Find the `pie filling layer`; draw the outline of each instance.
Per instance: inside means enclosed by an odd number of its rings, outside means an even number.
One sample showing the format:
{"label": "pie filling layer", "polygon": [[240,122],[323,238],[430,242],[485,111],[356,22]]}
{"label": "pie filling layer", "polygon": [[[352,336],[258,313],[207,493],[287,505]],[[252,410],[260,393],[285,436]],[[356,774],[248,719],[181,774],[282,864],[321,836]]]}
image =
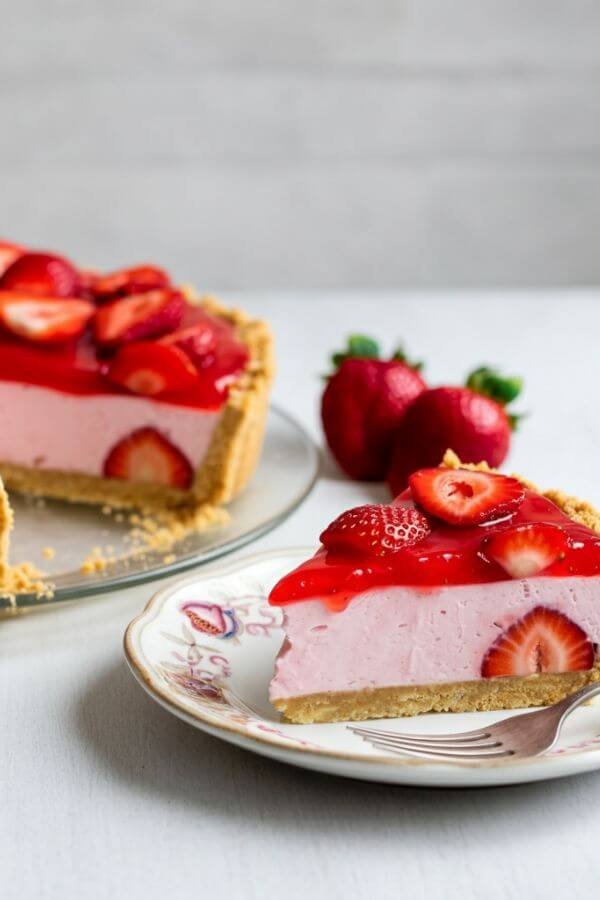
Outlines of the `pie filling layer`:
{"label": "pie filling layer", "polygon": [[278,659],[270,690],[271,700],[330,691],[358,691],[379,687],[467,681],[481,678],[482,664],[489,649],[512,624],[537,607],[548,607],[565,615],[583,629],[594,644],[600,643],[600,587],[597,579],[582,577],[538,577],[534,579],[447,587],[429,588],[425,590],[396,586],[366,591],[352,600],[343,612],[332,612],[319,598],[284,607],[285,642]]}
{"label": "pie filling layer", "polygon": [[146,397],[109,393],[90,395],[71,393],[30,384],[0,381],[0,422],[14,423],[14,427],[0,429],[0,462],[43,470],[55,470],[102,477],[111,451],[139,429],[152,428],[168,439],[188,461],[193,469],[202,464],[221,411],[177,405]]}

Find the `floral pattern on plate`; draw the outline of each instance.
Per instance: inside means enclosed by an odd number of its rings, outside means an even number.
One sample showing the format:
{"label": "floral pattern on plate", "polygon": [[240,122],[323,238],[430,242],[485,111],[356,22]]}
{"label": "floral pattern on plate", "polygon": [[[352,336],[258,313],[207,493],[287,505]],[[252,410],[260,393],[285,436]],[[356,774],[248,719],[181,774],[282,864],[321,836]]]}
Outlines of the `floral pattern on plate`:
{"label": "floral pattern on plate", "polygon": [[184,600],[176,605],[178,616],[172,619],[175,628],[161,628],[160,634],[164,640],[164,650],[168,651],[156,666],[156,672],[171,690],[205,710],[209,710],[216,719],[278,736],[289,743],[304,747],[316,745],[292,734],[287,734],[274,724],[266,723],[260,712],[247,703],[236,693],[232,681],[233,664],[230,649],[240,646],[242,638],[281,639],[281,614],[279,610],[268,605],[266,588],[252,593],[228,596],[222,585],[216,599],[207,585],[200,591],[193,589],[188,591]]}

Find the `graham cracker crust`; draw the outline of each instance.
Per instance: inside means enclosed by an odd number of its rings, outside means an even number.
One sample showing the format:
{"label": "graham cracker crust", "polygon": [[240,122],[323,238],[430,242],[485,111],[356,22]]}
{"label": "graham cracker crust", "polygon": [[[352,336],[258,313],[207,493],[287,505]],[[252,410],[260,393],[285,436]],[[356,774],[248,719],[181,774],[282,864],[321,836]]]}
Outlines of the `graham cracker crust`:
{"label": "graham cracker crust", "polygon": [[43,470],[0,462],[0,474],[8,488],[22,493],[65,500],[70,502],[107,505],[114,508],[135,508],[150,512],[184,507],[217,506],[231,501],[250,479],[259,459],[263,440],[270,388],[274,375],[274,352],[272,334],[266,322],[249,318],[242,310],[224,308],[215,298],[207,296],[199,299],[189,287],[183,289],[188,300],[199,304],[209,313],[224,319],[232,324],[238,337],[249,349],[249,361],[246,369],[231,389],[205,458],[196,472],[192,488],[187,492],[160,485],[105,478],[58,470]]}
{"label": "graham cracker crust", "polygon": [[6,492],[0,478],[0,587],[4,584],[7,576],[9,543],[10,533],[13,526],[13,516]]}
{"label": "graham cracker crust", "polygon": [[303,724],[324,722],[357,721],[369,719],[403,717],[433,712],[457,712],[484,711],[541,706],[553,704],[590,683],[600,681],[600,661],[592,669],[574,672],[540,674],[523,677],[507,677],[433,684],[386,687],[347,692],[326,692],[296,697],[272,700],[273,705],[292,723]]}
{"label": "graham cracker crust", "polygon": [[[295,697],[271,699],[273,706],[281,712],[288,721],[299,724],[412,716],[432,712],[461,712],[509,709],[551,705],[586,685],[600,680],[600,659],[592,669],[573,672],[536,674],[524,677],[506,677],[455,682],[396,686],[345,692],[325,692]],[[600,533],[600,512],[587,502],[557,490],[542,491],[529,481],[516,474],[514,476],[526,486],[552,501],[571,519]],[[448,448],[441,463],[448,468],[493,471],[486,462],[463,464],[455,452]]]}

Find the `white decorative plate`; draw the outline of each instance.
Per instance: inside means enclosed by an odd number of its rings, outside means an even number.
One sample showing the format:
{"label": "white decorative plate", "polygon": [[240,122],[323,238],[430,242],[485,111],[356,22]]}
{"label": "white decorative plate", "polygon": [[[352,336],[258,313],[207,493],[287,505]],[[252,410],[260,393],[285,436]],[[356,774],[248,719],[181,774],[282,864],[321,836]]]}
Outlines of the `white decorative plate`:
{"label": "white decorative plate", "polygon": [[[284,722],[268,702],[268,686],[282,638],[280,609],[269,607],[265,598],[276,580],[310,554],[310,548],[260,554],[219,568],[210,567],[155,594],[145,609],[129,626],[125,635],[125,654],[135,677],[156,701],[181,719],[217,737],[276,760],[336,775],[401,784],[456,787],[510,784],[560,777],[600,768],[600,707],[591,705],[575,710],[566,724],[557,747],[545,756],[512,762],[436,763],[386,754],[371,748],[342,724],[293,725]],[[427,714],[416,718],[386,720],[386,727],[405,732],[460,732],[490,723],[512,713]]]}

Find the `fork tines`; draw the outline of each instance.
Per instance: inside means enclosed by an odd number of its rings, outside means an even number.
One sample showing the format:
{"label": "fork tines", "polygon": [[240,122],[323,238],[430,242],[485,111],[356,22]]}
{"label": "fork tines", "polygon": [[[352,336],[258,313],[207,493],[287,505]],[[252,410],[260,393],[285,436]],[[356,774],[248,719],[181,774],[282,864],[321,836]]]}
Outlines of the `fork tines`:
{"label": "fork tines", "polygon": [[404,753],[409,755],[432,758],[461,759],[465,760],[488,759],[511,756],[513,751],[505,747],[500,740],[494,739],[490,733],[484,730],[445,735],[404,734],[356,726],[348,726],[349,730],[356,734],[377,749]]}

